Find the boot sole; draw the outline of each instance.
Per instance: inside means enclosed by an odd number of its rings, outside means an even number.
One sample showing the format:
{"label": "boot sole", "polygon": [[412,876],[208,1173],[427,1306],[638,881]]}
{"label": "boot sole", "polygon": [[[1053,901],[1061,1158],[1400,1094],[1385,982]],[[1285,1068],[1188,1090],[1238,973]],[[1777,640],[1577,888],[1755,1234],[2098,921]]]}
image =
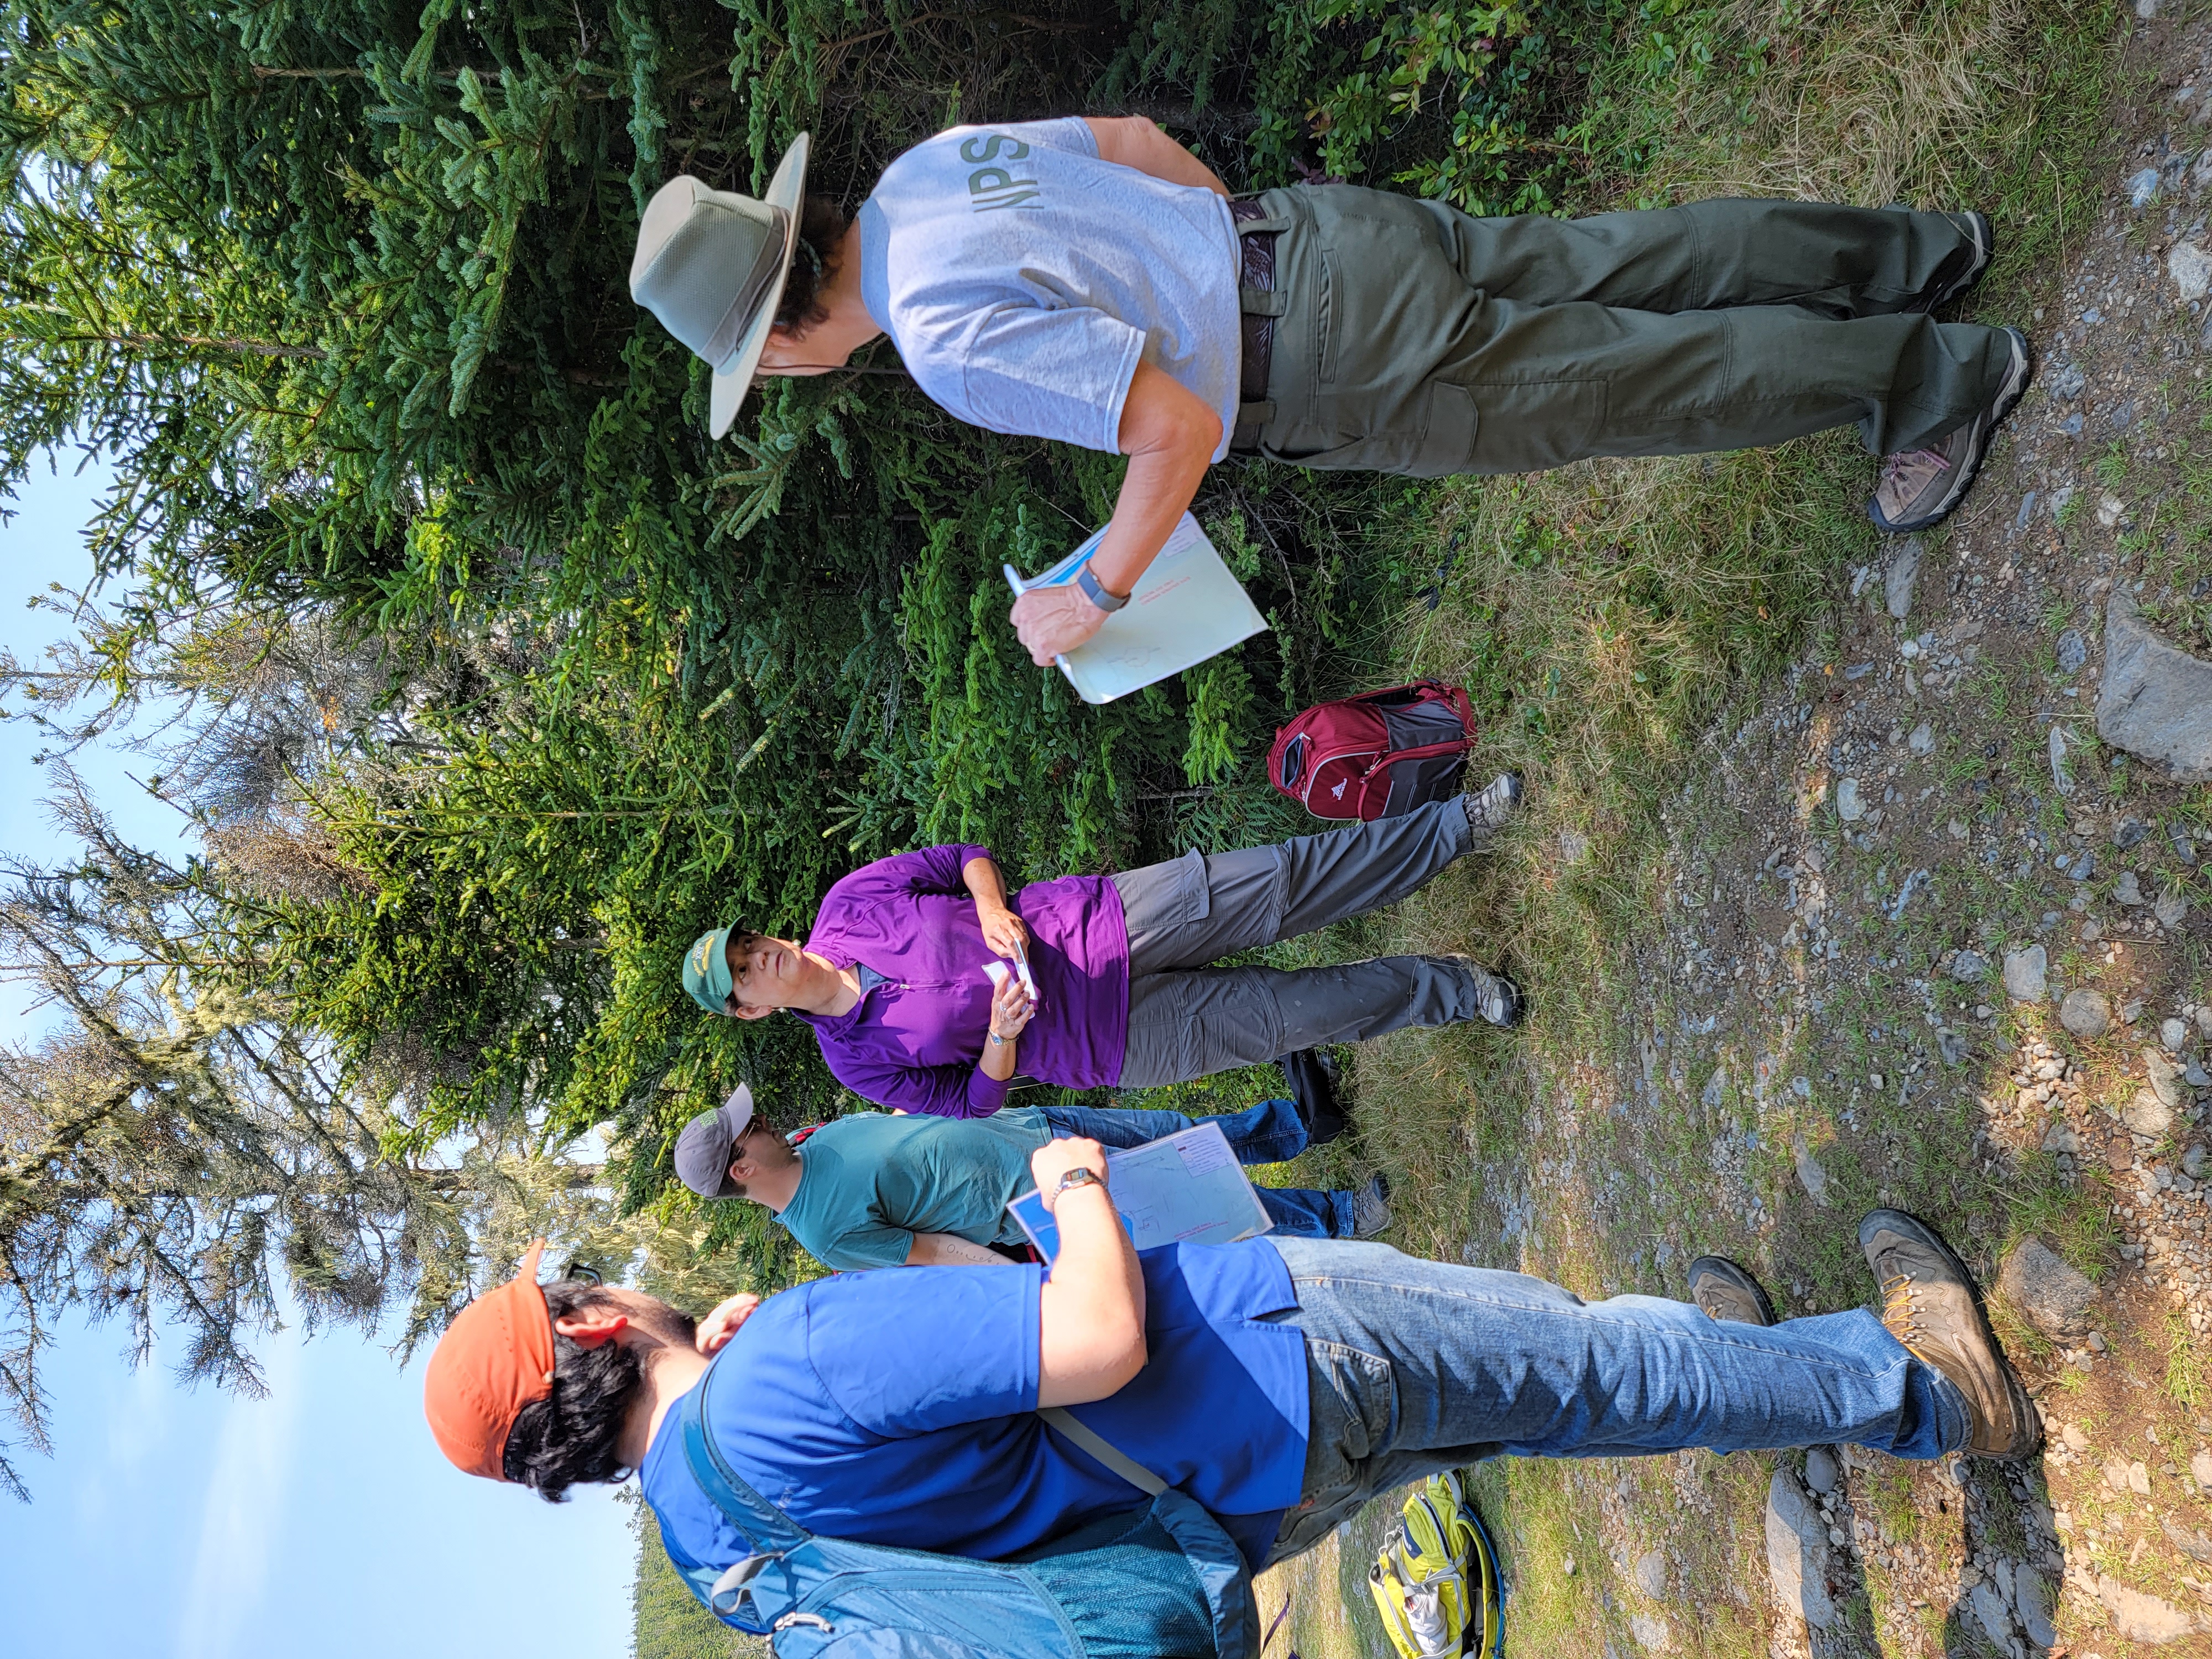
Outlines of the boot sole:
{"label": "boot sole", "polygon": [[2006,1462],[2027,1462],[2039,1455],[2045,1436],[2041,1416],[1989,1324],[1979,1285],[1950,1246],[1927,1224],[1905,1212],[1877,1208],[1863,1218],[1858,1233],[1863,1255],[1867,1250],[1870,1233],[1887,1223],[1893,1231],[1914,1232],[1941,1253],[1967,1288],[1971,1306],[1980,1335],[1997,1360],[2016,1419],[2029,1425],[2027,1443],[2017,1450],[1991,1451],[1965,1448],[1966,1454]]}
{"label": "boot sole", "polygon": [[1893,534],[1915,533],[1939,525],[1961,505],[1975,483],[1999,428],[2017,405],[2033,378],[2035,364],[2032,348],[2024,333],[2014,327],[2004,331],[2013,342],[2014,354],[2006,382],[1995,402],[1990,421],[1949,492],[1935,509],[1915,519],[1893,522],[1886,519],[1872,499],[1868,503],[1868,515],[1879,530]]}

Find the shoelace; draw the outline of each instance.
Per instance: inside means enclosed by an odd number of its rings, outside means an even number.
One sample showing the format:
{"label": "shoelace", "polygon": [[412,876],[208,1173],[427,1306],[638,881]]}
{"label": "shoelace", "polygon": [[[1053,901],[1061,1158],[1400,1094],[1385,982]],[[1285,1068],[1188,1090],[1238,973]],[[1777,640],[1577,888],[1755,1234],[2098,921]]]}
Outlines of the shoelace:
{"label": "shoelace", "polygon": [[1918,1308],[1916,1297],[1920,1285],[1908,1275],[1899,1274],[1884,1280],[1881,1287],[1884,1299],[1881,1322],[1893,1336],[1917,1357],[1921,1357],[1913,1341],[1923,1335],[1917,1326]]}
{"label": "shoelace", "polygon": [[1932,463],[1939,471],[1949,471],[1952,464],[1942,453],[1932,449],[1918,449],[1914,451],[1900,452],[1883,458],[1882,465],[1883,480],[1885,483],[1892,481],[1906,463],[1917,460],[1923,460]]}

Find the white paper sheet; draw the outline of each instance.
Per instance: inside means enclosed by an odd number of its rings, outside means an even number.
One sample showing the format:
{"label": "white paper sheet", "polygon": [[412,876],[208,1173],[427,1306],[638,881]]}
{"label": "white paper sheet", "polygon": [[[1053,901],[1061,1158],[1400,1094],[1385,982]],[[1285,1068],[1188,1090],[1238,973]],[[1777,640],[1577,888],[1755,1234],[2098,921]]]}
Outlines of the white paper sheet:
{"label": "white paper sheet", "polygon": [[[1174,1243],[1224,1243],[1256,1237],[1271,1230],[1272,1224],[1218,1124],[1204,1123],[1135,1148],[1109,1151],[1107,1159],[1109,1192],[1137,1249],[1144,1250]],[[1007,1206],[1048,1263],[1058,1250],[1057,1226],[1034,1189]]]}

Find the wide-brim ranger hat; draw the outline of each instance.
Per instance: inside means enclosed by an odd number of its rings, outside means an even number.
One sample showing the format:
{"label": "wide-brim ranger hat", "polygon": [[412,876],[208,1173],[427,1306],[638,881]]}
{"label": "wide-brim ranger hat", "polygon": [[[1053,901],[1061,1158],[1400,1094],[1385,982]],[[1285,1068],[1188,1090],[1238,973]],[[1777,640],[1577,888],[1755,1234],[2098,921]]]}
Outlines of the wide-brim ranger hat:
{"label": "wide-brim ranger hat", "polygon": [[433,1436],[448,1459],[465,1473],[505,1482],[505,1449],[515,1421],[525,1407],[551,1394],[556,1359],[550,1309],[536,1277],[545,1242],[540,1239],[527,1249],[515,1279],[474,1300],[456,1316],[434,1352],[426,1370],[424,1407]]}
{"label": "wide-brim ranger hat", "polygon": [[810,136],[801,132],[788,147],[761,199],[714,189],[695,176],[679,174],[655,192],[642,215],[629,282],[633,298],[713,369],[708,430],[715,440],[726,434],[756,374],[796,247]]}

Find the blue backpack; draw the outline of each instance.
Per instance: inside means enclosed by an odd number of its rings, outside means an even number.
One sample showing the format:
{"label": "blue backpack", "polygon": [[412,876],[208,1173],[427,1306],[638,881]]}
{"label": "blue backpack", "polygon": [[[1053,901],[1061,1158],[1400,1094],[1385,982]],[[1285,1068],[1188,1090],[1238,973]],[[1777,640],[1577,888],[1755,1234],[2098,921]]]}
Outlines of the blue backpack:
{"label": "blue backpack", "polygon": [[[1149,1508],[1108,1516],[1004,1564],[828,1538],[802,1529],[737,1476],[704,1429],[703,1407],[713,1370],[678,1407],[686,1463],[703,1492],[748,1540],[755,1553],[716,1577],[703,1568],[684,1575],[695,1596],[737,1628],[770,1638],[776,1659],[1255,1659],[1254,1603],[1246,1568],[1237,1547],[1204,1508],[1107,1447],[1109,1465],[1154,1494]],[[1089,1430],[1075,1437],[1096,1456]],[[1075,1419],[1048,1413],[1063,1427]]]}

